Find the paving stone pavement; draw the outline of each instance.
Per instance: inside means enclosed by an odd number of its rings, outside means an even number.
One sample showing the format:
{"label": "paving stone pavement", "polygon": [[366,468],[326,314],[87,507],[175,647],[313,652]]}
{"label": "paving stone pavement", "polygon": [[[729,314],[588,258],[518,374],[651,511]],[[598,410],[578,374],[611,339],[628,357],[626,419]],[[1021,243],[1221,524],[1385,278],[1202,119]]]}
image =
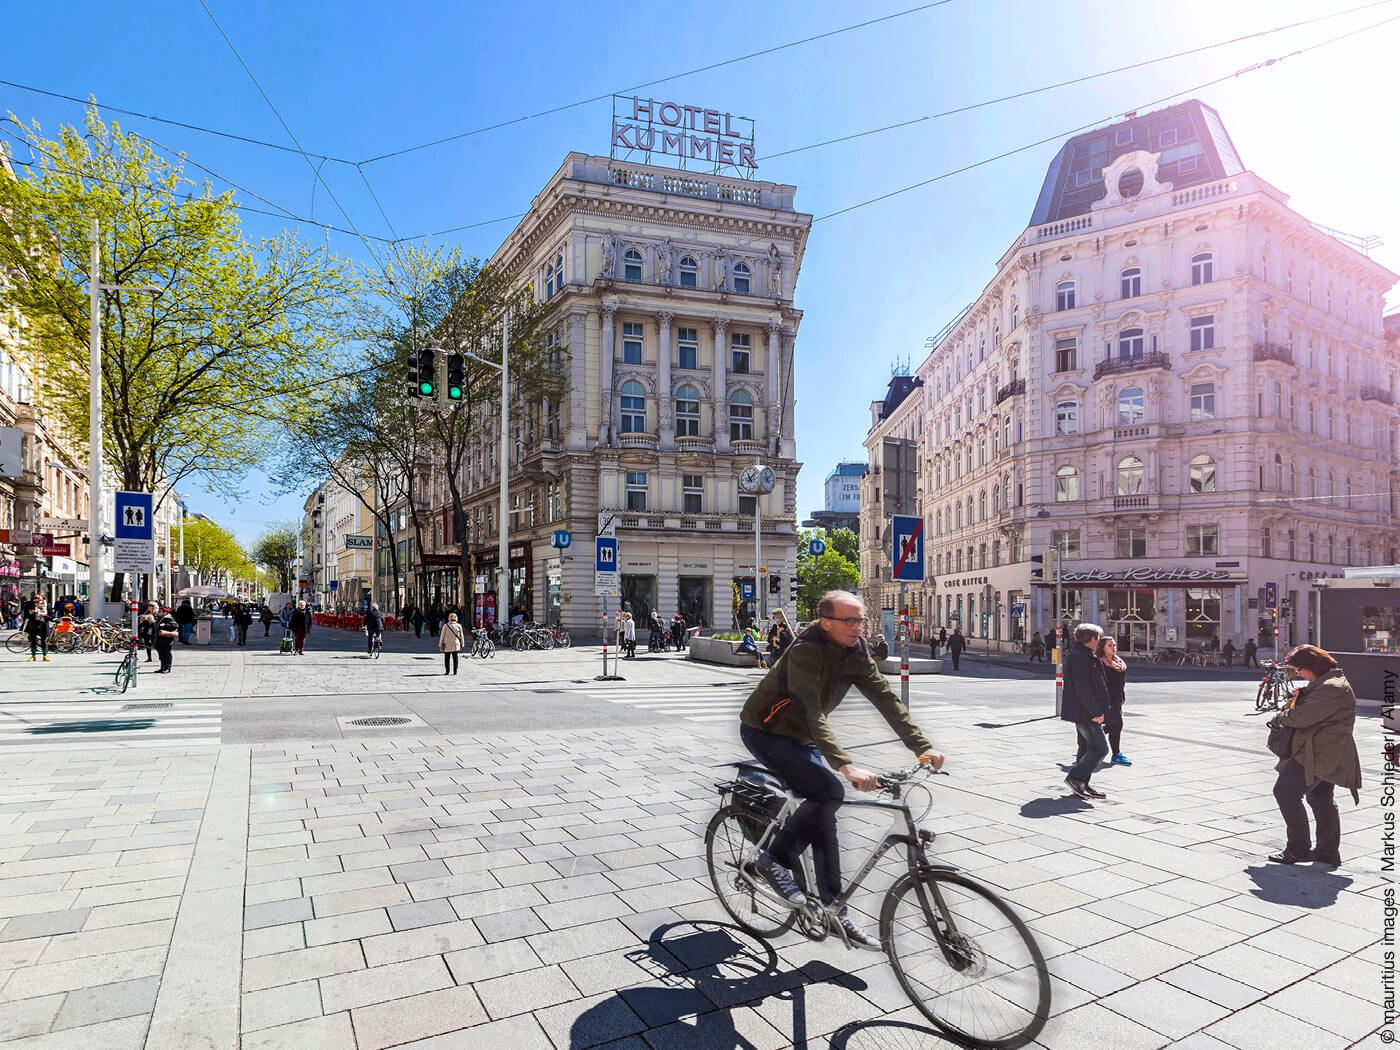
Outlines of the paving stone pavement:
{"label": "paving stone pavement", "polygon": [[[430,735],[246,745],[117,746],[74,754],[13,747],[0,765],[0,1042],[17,1048],[242,1047],[352,1048],[512,1046],[511,1050],[947,1046],[905,999],[882,957],[787,935],[767,945],[734,928],[716,902],[704,870],[702,831],[716,804],[717,763],[739,755],[732,723],[678,721],[658,710],[657,725],[530,733]],[[952,758],[924,824],[937,831],[936,853],[1000,890],[1029,921],[1050,961],[1054,1014],[1036,1044],[1046,1050],[1180,1046],[1194,1049],[1381,1046],[1380,969],[1383,894],[1379,723],[1364,717],[1357,730],[1368,784],[1360,808],[1342,801],[1344,869],[1278,868],[1261,859],[1281,843],[1270,757],[1260,749],[1258,723],[1234,705],[1184,700],[1130,713],[1125,736],[1136,765],[1096,777],[1111,799],[1092,804],[1066,797],[1056,759],[1068,756],[1073,736],[1060,721],[978,701],[929,710],[925,728]],[[908,761],[885,727],[855,699],[839,713],[842,736],[876,769]],[[873,916],[895,863],[886,857],[857,909]],[[842,816],[848,853],[877,834],[868,823]]]}

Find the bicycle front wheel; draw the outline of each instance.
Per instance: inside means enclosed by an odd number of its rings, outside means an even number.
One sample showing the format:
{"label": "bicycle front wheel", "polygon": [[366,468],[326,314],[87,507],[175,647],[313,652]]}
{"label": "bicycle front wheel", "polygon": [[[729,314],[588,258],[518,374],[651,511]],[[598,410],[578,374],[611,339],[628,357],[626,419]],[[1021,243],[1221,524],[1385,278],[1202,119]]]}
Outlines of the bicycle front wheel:
{"label": "bicycle front wheel", "polygon": [[902,876],[886,895],[880,916],[880,934],[900,985],[917,1008],[935,1026],[953,1038],[975,1046],[1010,1050],[1030,1043],[1041,1030],[1049,1014],[1050,992],[1048,969],[1042,953],[1022,919],[990,889],[960,873],[927,869]]}
{"label": "bicycle front wheel", "polygon": [[751,868],[758,853],[756,844],[768,826],[766,822],[745,809],[731,805],[720,809],[711,820],[705,834],[706,855],[710,878],[721,905],[739,926],[758,937],[775,937],[791,927],[795,917],[794,911],[774,901],[755,889],[754,882],[760,878]]}
{"label": "bicycle front wheel", "polygon": [[1272,705],[1272,694],[1267,681],[1261,683],[1258,689],[1255,702],[1256,706],[1256,711],[1261,711]]}
{"label": "bicycle front wheel", "polygon": [[9,635],[6,641],[6,646],[9,652],[17,654],[22,653],[31,647],[28,633],[18,631]]}

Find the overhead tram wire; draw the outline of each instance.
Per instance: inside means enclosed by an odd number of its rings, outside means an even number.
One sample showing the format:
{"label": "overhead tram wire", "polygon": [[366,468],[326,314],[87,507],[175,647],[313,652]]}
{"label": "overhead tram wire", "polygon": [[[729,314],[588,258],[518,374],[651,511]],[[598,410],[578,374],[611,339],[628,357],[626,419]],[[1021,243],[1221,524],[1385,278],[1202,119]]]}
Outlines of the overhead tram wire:
{"label": "overhead tram wire", "polygon": [[358,237],[379,268],[392,283],[389,271],[368,240],[361,232],[330,186],[303,147],[295,134],[223,28],[205,0],[198,1],[229,48],[302,156],[312,173],[315,180],[323,186],[337,208]]}
{"label": "overhead tram wire", "polygon": [[709,64],[628,87],[486,126],[365,159],[359,163],[370,164],[486,133],[495,130],[588,105],[619,95],[626,94],[782,51],[943,6],[954,0],[935,0],[918,6],[832,30]]}
{"label": "overhead tram wire", "polygon": [[878,128],[857,132],[811,144],[768,154],[757,159],[765,161],[903,128],[1027,97],[1180,58],[1204,53],[1209,51],[1307,26],[1393,3],[1397,0],[1376,0],[1365,5],[1232,38],[1062,81],[898,122]]}

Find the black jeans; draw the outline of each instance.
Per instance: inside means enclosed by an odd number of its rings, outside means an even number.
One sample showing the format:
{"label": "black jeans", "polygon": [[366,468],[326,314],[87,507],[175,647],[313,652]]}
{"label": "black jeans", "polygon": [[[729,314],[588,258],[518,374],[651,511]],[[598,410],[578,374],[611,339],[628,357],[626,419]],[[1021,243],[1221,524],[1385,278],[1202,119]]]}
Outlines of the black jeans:
{"label": "black jeans", "polygon": [[237,639],[237,644],[246,646],[247,642],[248,624],[241,624],[236,625]]}
{"label": "black jeans", "polygon": [[157,641],[156,648],[160,663],[160,670],[164,671],[170,669],[172,665],[173,639],[162,639]]}
{"label": "black jeans", "polygon": [[48,636],[47,633],[30,632],[29,636],[31,659],[39,655],[41,650],[43,658],[47,658],[48,645],[47,640]]}
{"label": "black jeans", "polygon": [[1123,721],[1122,706],[1116,703],[1110,703],[1103,725],[1108,738],[1111,754],[1116,755],[1120,753],[1121,734],[1123,729]]}
{"label": "black jeans", "polygon": [[1102,724],[1090,721],[1075,723],[1078,737],[1078,748],[1076,761],[1068,773],[1069,779],[1087,783],[1094,771],[1109,751]]}
{"label": "black jeans", "polygon": [[443,653],[445,673],[457,674],[458,664],[458,651],[447,651]]}
{"label": "black jeans", "polygon": [[794,793],[804,800],[771,842],[769,853],[783,866],[795,869],[800,853],[812,845],[819,893],[824,903],[830,903],[840,894],[842,887],[836,813],[844,798],[844,787],[814,744],[803,744],[794,739],[740,725],[741,740],[753,755],[784,780]]}
{"label": "black jeans", "polygon": [[959,649],[950,649],[949,653],[951,657],[953,668],[955,670],[959,669],[961,650]]}
{"label": "black jeans", "polygon": [[1334,800],[1334,784],[1320,780],[1308,786],[1303,765],[1294,758],[1279,773],[1273,792],[1287,830],[1286,851],[1292,854],[1308,854],[1311,850],[1311,831],[1303,803],[1304,798],[1313,812],[1317,826],[1315,855],[1324,858],[1335,858],[1339,856],[1341,831],[1339,813]]}

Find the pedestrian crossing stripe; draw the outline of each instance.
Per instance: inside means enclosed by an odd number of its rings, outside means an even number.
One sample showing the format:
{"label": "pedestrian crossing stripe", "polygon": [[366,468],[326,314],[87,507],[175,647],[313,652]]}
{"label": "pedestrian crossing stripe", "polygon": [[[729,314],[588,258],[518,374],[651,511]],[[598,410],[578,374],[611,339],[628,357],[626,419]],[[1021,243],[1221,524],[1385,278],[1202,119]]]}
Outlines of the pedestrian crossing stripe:
{"label": "pedestrian crossing stripe", "polygon": [[222,735],[222,703],[209,701],[171,702],[167,708],[124,710],[125,705],[141,703],[138,699],[60,703],[37,701],[0,703],[0,748],[91,750],[136,744],[147,746],[219,745]]}

